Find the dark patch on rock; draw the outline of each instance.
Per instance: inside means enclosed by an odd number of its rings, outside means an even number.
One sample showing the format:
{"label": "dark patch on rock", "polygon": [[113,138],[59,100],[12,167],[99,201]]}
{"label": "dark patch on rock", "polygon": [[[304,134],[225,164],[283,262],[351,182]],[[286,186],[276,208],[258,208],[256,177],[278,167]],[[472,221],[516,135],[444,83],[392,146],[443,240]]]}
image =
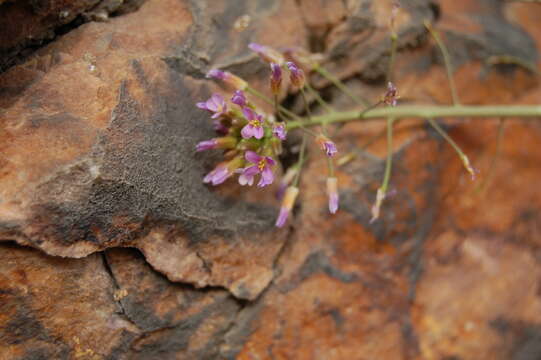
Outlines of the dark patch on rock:
{"label": "dark patch on rock", "polygon": [[503,317],[498,317],[489,324],[504,338],[504,340],[510,344],[509,349],[508,358],[512,360],[536,360],[541,358],[541,325],[519,321],[507,319]]}
{"label": "dark patch on rock", "polygon": [[327,255],[322,252],[316,252],[309,255],[309,256],[304,262],[302,266],[299,271],[300,280],[301,282],[313,275],[318,273],[322,273],[332,278],[340,281],[345,283],[349,283],[354,282],[358,280],[357,274],[353,273],[345,273],[331,264]]}

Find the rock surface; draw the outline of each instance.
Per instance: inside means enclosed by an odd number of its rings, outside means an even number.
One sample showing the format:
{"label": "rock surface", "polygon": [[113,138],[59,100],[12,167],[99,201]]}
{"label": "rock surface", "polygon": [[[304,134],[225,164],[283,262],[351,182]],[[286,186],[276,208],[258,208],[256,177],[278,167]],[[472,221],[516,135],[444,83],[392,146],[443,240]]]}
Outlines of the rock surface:
{"label": "rock surface", "polygon": [[[541,176],[541,126],[535,121],[509,120],[497,165],[490,171],[498,121],[450,121],[445,124],[481,172],[481,180],[470,182],[451,148],[419,120],[403,121],[397,125],[392,185],[397,194],[385,203],[380,221],[369,225],[370,207],[383,172],[386,141],[380,137],[383,123],[348,123],[335,134],[341,152],[355,152],[358,157],[340,169],[341,211],[334,217],[327,216],[324,186],[325,161],[317,156],[318,148],[312,145],[293,226],[276,232],[273,227],[277,206],[272,190],[247,192],[232,184],[211,190],[200,181],[219,157],[192,151],[196,142],[212,136],[211,122],[193,105],[218,88],[203,77],[213,65],[232,70],[264,87],[268,71],[246,47],[251,40],[275,46],[309,46],[328,55],[328,67],[368,98],[380,95],[388,59],[386,29],[391,1],[187,1],[147,1],[137,12],[113,18],[106,22],[84,24],[36,52],[27,62],[0,74],[0,241],[0,359],[465,359],[538,359],[541,355],[541,227],[541,195],[534,185]],[[535,64],[541,41],[541,6],[495,2],[442,1],[439,8],[429,0],[405,3],[398,20],[401,37],[396,79],[405,101],[450,102],[441,59],[421,24],[425,18],[434,19],[451,48],[461,100],[465,103],[540,103],[541,86],[524,65]],[[486,58],[513,54],[523,65],[489,65]],[[325,88],[334,106],[348,105],[346,98]],[[245,14],[246,27],[234,26]]]}

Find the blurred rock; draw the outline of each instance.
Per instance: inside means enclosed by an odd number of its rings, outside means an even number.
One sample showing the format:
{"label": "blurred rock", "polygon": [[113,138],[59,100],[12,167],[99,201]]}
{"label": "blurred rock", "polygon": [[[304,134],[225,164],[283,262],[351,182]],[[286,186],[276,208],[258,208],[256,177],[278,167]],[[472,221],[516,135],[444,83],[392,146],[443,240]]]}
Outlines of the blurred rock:
{"label": "blurred rock", "polygon": [[[384,202],[381,219],[370,225],[370,208],[383,175],[386,146],[383,122],[347,123],[333,135],[342,154],[355,153],[354,160],[337,170],[342,208],[336,216],[328,216],[325,192],[326,163],[312,144],[292,227],[277,232],[273,227],[278,205],[271,190],[241,189],[233,182],[213,190],[200,182],[219,157],[212,154],[194,154],[194,144],[213,135],[208,116],[193,106],[219,87],[203,78],[209,67],[220,67],[239,73],[265,92],[268,70],[246,47],[251,40],[279,47],[294,45],[326,50],[330,68],[370,99],[381,95],[388,51],[387,22],[391,1],[186,1],[147,1],[137,12],[98,23],[84,24],[36,52],[28,61],[0,75],[0,240],[11,241],[0,244],[0,358],[165,359],[388,359],[535,360],[541,356],[540,235],[541,196],[535,184],[541,176],[541,128],[535,120],[509,120],[497,165],[490,171],[498,123],[490,119],[441,121],[479,169],[481,180],[471,183],[453,149],[419,119],[396,123],[392,188],[395,194]],[[449,103],[450,97],[441,60],[422,24],[425,18],[433,19],[458,55],[455,75],[462,103],[538,103],[541,96],[539,82],[523,64],[489,65],[484,57],[510,53],[527,62],[539,61],[534,44],[541,42],[539,6],[496,2],[442,1],[439,8],[431,1],[404,2],[398,20],[401,39],[396,75],[403,101]],[[344,97],[329,90],[331,104],[343,110]],[[494,36],[496,26],[510,31],[510,37]]]}

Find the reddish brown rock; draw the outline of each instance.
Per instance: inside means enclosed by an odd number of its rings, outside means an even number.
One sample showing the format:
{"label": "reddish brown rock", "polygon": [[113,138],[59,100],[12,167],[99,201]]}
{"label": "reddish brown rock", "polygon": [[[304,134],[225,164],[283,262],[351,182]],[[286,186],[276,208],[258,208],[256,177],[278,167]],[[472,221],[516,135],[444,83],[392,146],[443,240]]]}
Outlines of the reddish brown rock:
{"label": "reddish brown rock", "polygon": [[[1,218],[2,237],[40,248],[53,255],[80,257],[111,246],[136,246],[142,249],[152,263],[172,279],[202,286],[228,286],[238,297],[254,299],[272,280],[274,258],[284,242],[284,232],[259,235],[272,227],[276,210],[263,203],[232,202],[211,192],[200,180],[217,159],[194,153],[196,142],[212,136],[211,124],[207,114],[195,108],[194,103],[209,96],[208,82],[200,80],[209,67],[208,59],[215,57],[224,64],[243,60],[247,50],[232,58],[230,48],[206,48],[218,35],[223,42],[237,43],[238,32],[230,28],[232,40],[223,38],[221,30],[227,23],[215,25],[197,4],[160,2],[145,5],[140,12],[116,18],[110,22],[86,24],[40,52],[34,62],[12,69],[2,77],[2,87],[6,93],[4,99],[3,162]],[[252,6],[234,9],[243,12],[264,11],[271,20],[280,11],[290,11],[287,4],[259,9]],[[164,254],[158,244],[172,244],[176,256],[161,260]],[[230,9],[212,8],[217,14],[231,17],[238,14]],[[201,37],[194,27],[207,31],[207,37]],[[251,39],[244,34],[244,48]],[[43,59],[47,63],[42,67],[36,67]],[[144,33],[136,31],[140,27],[147,29]],[[253,257],[254,252],[267,256]]]}
{"label": "reddish brown rock", "polygon": [[109,15],[120,15],[137,9],[145,0],[88,0],[66,1],[38,0],[19,0],[15,1],[0,1],[0,50],[0,73],[16,63],[23,61],[37,48],[42,44],[52,41],[56,37],[80,25],[83,21],[94,20],[106,21]]}
{"label": "reddish brown rock", "polygon": [[[245,48],[249,40],[275,45],[309,45],[325,31],[330,68],[369,97],[378,98],[385,85],[371,82],[385,74],[388,40],[385,29],[390,1],[319,2],[321,8],[305,1],[212,2],[163,0],[146,3],[137,13],[83,26],[40,51],[33,60],[0,76],[2,115],[0,191],[0,240],[15,240],[48,253],[81,259],[59,259],[11,244],[2,245],[0,297],[0,347],[7,358],[28,357],[150,359],[447,359],[534,360],[541,355],[539,210],[541,199],[535,185],[540,176],[540,128],[536,121],[509,120],[497,167],[490,171],[497,124],[496,120],[442,121],[481,172],[481,180],[472,184],[452,148],[420,120],[405,120],[396,125],[395,162],[391,185],[397,193],[384,202],[381,219],[370,225],[370,208],[383,175],[385,146],[383,122],[349,123],[334,135],[341,153],[355,152],[356,158],[338,170],[342,210],[335,216],[327,216],[325,190],[326,163],[312,144],[297,208],[289,229],[275,231],[272,225],[277,206],[271,192],[242,191],[235,186],[210,189],[200,184],[201,177],[218,159],[212,155],[194,155],[193,144],[213,134],[207,117],[192,106],[216,87],[202,78],[207,69],[218,64],[264,86],[268,68]],[[498,51],[517,54],[522,61],[533,62],[541,36],[535,21],[539,8],[481,2],[442,1],[440,11],[429,1],[407,2],[399,16],[401,42],[396,79],[404,101],[447,103],[450,99],[441,59],[421,24],[426,17],[435,19],[454,56],[457,83],[463,103],[539,103],[540,84],[523,65],[488,66],[484,60]],[[344,98],[329,90],[332,105],[343,108]],[[235,26],[242,17],[246,28]],[[522,20],[529,34],[519,29]]]}

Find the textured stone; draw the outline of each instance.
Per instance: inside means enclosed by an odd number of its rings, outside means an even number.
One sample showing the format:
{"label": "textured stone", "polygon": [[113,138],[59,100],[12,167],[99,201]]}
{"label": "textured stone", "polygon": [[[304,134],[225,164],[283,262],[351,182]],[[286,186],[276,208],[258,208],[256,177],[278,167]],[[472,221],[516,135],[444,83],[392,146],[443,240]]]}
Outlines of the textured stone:
{"label": "textured stone", "polygon": [[[212,22],[205,3],[190,4],[174,1],[146,4],[140,12],[116,18],[107,23],[88,23],[38,53],[35,61],[8,71],[2,78],[4,114],[4,137],[1,218],[2,237],[40,248],[53,255],[80,257],[112,246],[135,246],[141,248],[152,264],[176,281],[185,281],[200,286],[225,286],[242,298],[255,298],[272,279],[274,259],[284,241],[284,232],[261,234],[272,227],[275,211],[269,202],[235,202],[215,194],[200,181],[217,157],[195,154],[195,142],[212,136],[211,124],[206,113],[195,108],[194,103],[209,96],[208,82],[201,80],[209,66],[208,59],[215,57],[223,63],[243,61],[246,50],[235,58],[227,47],[207,48],[217,36],[222,37],[222,24]],[[268,12],[271,19],[283,8],[278,6],[258,8],[252,5],[243,10]],[[163,258],[165,245],[177,256]],[[230,18],[224,9],[208,8]],[[251,40],[246,36],[242,49]],[[146,29],[144,33],[137,31],[140,26]]]}
{"label": "textured stone", "polygon": [[[540,236],[541,196],[538,189],[541,130],[537,120],[508,119],[500,156],[491,171],[498,119],[440,120],[480,171],[480,180],[472,183],[451,147],[421,120],[404,120],[396,125],[392,185],[395,194],[384,202],[381,219],[370,225],[370,209],[383,174],[386,147],[383,121],[350,123],[331,132],[342,154],[353,152],[357,157],[337,170],[342,208],[336,216],[328,216],[325,193],[326,162],[312,143],[297,206],[290,227],[278,232],[272,226],[277,207],[272,191],[244,190],[233,184],[213,189],[201,185],[201,178],[219,158],[213,154],[194,154],[194,144],[212,135],[208,116],[192,106],[218,87],[202,78],[210,67],[219,66],[237,72],[265,90],[268,69],[245,47],[250,40],[277,46],[299,45],[326,50],[327,65],[366,97],[375,99],[384,91],[383,76],[388,55],[387,18],[390,1],[157,1],[146,2],[138,12],[99,23],[85,24],[37,52],[31,60],[0,75],[0,240],[12,240],[0,244],[0,358],[211,359],[392,359],[533,360],[541,357]],[[513,54],[526,64],[538,61],[540,7],[530,4],[505,4],[495,1],[444,0],[439,5],[422,0],[404,3],[398,19],[401,40],[395,78],[403,101],[450,103],[441,57],[421,25],[424,18],[434,19],[453,55],[462,103],[539,103],[541,86],[524,64],[489,65],[486,56]],[[319,80],[327,99],[342,110],[347,101]],[[245,14],[250,20],[245,30],[233,26]]]}
{"label": "textured stone", "polygon": [[0,72],[21,61],[41,45],[52,40],[57,36],[79,25],[82,21],[79,17],[83,17],[87,20],[91,19],[106,20],[110,14],[114,15],[121,14],[136,10],[145,0],[88,0],[66,1],[38,0],[18,0],[14,1],[0,2],[0,50]]}

